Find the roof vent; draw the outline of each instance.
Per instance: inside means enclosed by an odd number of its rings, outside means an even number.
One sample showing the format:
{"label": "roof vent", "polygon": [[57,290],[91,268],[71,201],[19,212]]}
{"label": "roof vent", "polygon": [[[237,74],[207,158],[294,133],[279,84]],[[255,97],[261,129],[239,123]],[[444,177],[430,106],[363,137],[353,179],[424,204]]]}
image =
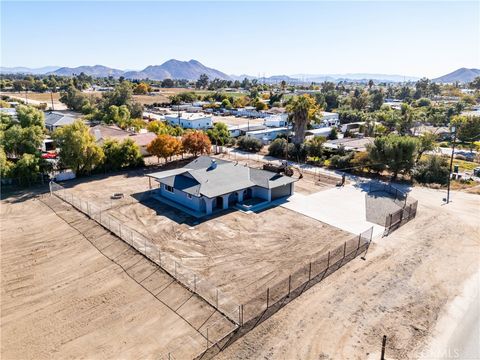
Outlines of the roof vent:
{"label": "roof vent", "polygon": [[216,168],[217,167],[217,163],[215,159],[211,159],[211,163],[210,168],[212,170]]}

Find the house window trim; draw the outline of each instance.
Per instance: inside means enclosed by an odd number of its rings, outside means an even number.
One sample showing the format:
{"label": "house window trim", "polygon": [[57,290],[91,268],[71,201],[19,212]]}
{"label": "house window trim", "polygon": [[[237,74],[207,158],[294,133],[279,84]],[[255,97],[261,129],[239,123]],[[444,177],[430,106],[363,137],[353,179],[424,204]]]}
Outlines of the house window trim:
{"label": "house window trim", "polygon": [[167,192],[174,193],[174,188],[168,185],[164,184],[164,188]]}

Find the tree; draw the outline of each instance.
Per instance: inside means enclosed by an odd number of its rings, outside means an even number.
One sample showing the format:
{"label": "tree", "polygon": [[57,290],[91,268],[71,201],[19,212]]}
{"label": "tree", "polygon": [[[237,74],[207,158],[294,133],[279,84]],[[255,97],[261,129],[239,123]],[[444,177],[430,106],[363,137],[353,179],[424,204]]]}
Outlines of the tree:
{"label": "tree", "polygon": [[413,168],[415,161],[415,156],[417,148],[417,140],[412,137],[389,134],[390,135],[375,138],[373,144],[368,147],[368,155],[373,168],[380,170],[386,168],[393,173],[393,179],[397,178],[398,173],[402,172],[407,173]]}
{"label": "tree", "polygon": [[263,145],[262,141],[253,137],[243,136],[238,139],[237,144],[240,149],[243,150],[250,152],[256,152],[260,151],[263,146]]}
{"label": "tree", "polygon": [[230,133],[226,124],[221,122],[217,122],[212,129],[207,130],[207,134],[210,139],[211,142],[217,145],[221,145],[222,146],[226,144],[227,144],[230,139]]}
{"label": "tree", "polygon": [[126,105],[119,106],[111,105],[108,109],[103,117],[103,121],[108,124],[112,123],[117,125],[123,128],[125,128],[130,119],[130,111]]}
{"label": "tree", "polygon": [[430,155],[425,160],[421,160],[419,164],[417,165],[413,175],[416,180],[421,183],[435,183],[443,185],[447,183],[450,172],[449,166],[448,162],[445,157],[434,155]]}
{"label": "tree", "polygon": [[314,117],[319,108],[314,99],[309,94],[306,94],[293,98],[291,102],[287,105],[287,110],[290,114],[293,124],[293,129],[295,134],[292,141],[296,144],[300,144],[304,142],[305,136],[305,132],[308,124]]}
{"label": "tree", "polygon": [[221,105],[223,108],[228,109],[232,109],[232,105],[230,101],[227,99],[223,99]]}
{"label": "tree", "polygon": [[168,78],[169,79],[164,79],[161,84],[161,87],[164,88],[172,88],[176,85],[175,84],[173,80]]}
{"label": "tree", "polygon": [[338,132],[336,127],[332,127],[332,128],[328,136],[327,135],[328,140],[333,140],[338,139]]}
{"label": "tree", "polygon": [[12,170],[12,177],[17,178],[20,185],[25,186],[29,185],[35,182],[38,178],[40,174],[40,158],[33,154],[29,154],[25,153],[16,163]]}
{"label": "tree", "polygon": [[44,135],[42,128],[38,126],[32,126],[23,128],[19,125],[17,123],[6,130],[1,138],[1,143],[7,153],[15,157],[28,153],[32,154],[37,152],[43,141]]}
{"label": "tree", "polygon": [[211,144],[210,140],[206,134],[202,131],[190,131],[185,134],[182,138],[182,142],[185,152],[192,153],[195,157],[199,154],[210,153],[211,149]]}
{"label": "tree", "polygon": [[470,144],[470,149],[473,150],[473,143],[480,139],[480,116],[469,116],[457,115],[452,118],[452,125],[456,125],[457,137],[460,141]]}
{"label": "tree", "polygon": [[203,88],[207,88],[208,86],[209,81],[209,77],[205,74],[201,74],[199,78],[196,83],[196,87],[201,89]]}
{"label": "tree", "polygon": [[431,132],[427,132],[425,133],[419,137],[417,149],[417,156],[415,162],[416,163],[418,163],[425,152],[434,150],[436,146],[437,135]]}
{"label": "tree", "polygon": [[480,76],[477,76],[470,84],[469,82],[469,87],[472,89],[480,90]]}
{"label": "tree", "polygon": [[173,156],[181,153],[182,149],[182,142],[176,138],[170,135],[163,134],[157,136],[157,138],[152,141],[147,147],[147,151],[152,155],[157,156],[158,162],[160,158],[164,158],[166,164],[169,158]]}
{"label": "tree", "polygon": [[119,170],[123,168],[130,168],[144,165],[143,157],[142,157],[139,146],[131,139],[126,139],[122,141],[107,139],[103,145],[103,150],[105,155],[104,162],[106,169],[113,170]]}
{"label": "tree", "polygon": [[9,161],[8,160],[5,152],[2,146],[0,146],[0,176],[1,178],[5,178],[10,177],[11,171],[13,167],[13,163]]}
{"label": "tree", "polygon": [[314,138],[308,141],[306,145],[307,145],[308,156],[314,157],[318,157],[318,158],[322,157],[323,153],[323,145],[326,141],[325,137],[319,136],[315,136]]}
{"label": "tree", "polygon": [[45,120],[44,113],[36,108],[24,105],[18,105],[16,109],[17,114],[17,118],[19,121],[21,126],[24,128],[32,126],[38,126],[43,129],[45,126]]}
{"label": "tree", "polygon": [[374,90],[371,96],[370,97],[370,107],[372,111],[375,111],[380,109],[383,104],[384,100],[384,95],[382,91],[378,90]]}
{"label": "tree", "polygon": [[137,95],[142,95],[146,94],[151,91],[151,87],[147,84],[143,82],[142,82],[138,84],[137,84],[133,90],[133,93]]}
{"label": "tree", "polygon": [[89,172],[102,163],[104,157],[104,153],[101,147],[96,144],[94,136],[89,132],[89,128],[82,120],[77,120],[72,124],[59,128],[54,132],[52,137],[55,141],[59,149],[60,160],[62,165],[73,170],[78,177]]}

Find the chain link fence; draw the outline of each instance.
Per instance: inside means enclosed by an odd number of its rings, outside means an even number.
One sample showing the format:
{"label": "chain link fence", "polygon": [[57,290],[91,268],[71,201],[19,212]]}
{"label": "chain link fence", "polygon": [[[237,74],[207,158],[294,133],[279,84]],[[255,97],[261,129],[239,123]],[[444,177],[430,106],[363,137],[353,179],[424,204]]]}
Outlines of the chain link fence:
{"label": "chain link fence", "polygon": [[415,217],[417,212],[418,200],[411,203],[403,208],[393,213],[389,214],[386,218],[385,227],[385,231],[384,235],[386,236],[406,223]]}

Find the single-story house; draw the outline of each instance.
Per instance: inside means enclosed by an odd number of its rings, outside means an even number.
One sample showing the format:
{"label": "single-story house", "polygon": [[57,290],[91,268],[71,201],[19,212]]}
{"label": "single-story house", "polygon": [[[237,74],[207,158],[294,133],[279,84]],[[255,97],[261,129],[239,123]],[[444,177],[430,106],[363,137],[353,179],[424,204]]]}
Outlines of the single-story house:
{"label": "single-story house", "polygon": [[201,156],[182,168],[158,172],[146,175],[159,183],[159,188],[153,191],[153,197],[198,217],[209,215],[216,209],[226,209],[236,204],[251,203],[267,203],[277,199],[290,196],[294,191],[294,183],[297,179],[264,170],[251,168],[237,163],[214,158],[207,156]]}
{"label": "single-story house", "polygon": [[212,127],[213,125],[212,117],[201,114],[195,113],[181,113],[177,114],[173,114],[165,115],[165,120],[172,125],[178,125],[184,128],[189,129],[207,129]]}
{"label": "single-story house", "polygon": [[48,130],[53,131],[57,128],[60,127],[72,124],[79,117],[72,116],[71,114],[59,112],[57,111],[48,111],[46,112],[45,113],[45,126]]}
{"label": "single-story house", "polygon": [[102,144],[107,139],[114,139],[119,141],[123,141],[125,139],[130,139],[134,141],[139,147],[142,155],[145,156],[149,155],[147,148],[148,144],[158,136],[154,133],[150,132],[142,131],[138,133],[130,132],[122,129],[114,125],[97,125],[89,129],[90,133],[95,136],[97,143]]}
{"label": "single-story house", "polygon": [[352,132],[358,132],[361,126],[362,126],[366,123],[364,122],[354,122],[350,123],[344,124],[341,126],[341,132],[344,133],[347,131]]}
{"label": "single-story house", "polygon": [[321,125],[325,127],[338,126],[340,123],[339,119],[339,115],[338,113],[328,112],[324,112],[326,111],[322,112],[321,123]]}
{"label": "single-story house", "polygon": [[289,128],[285,127],[282,127],[278,128],[272,128],[261,130],[250,131],[246,132],[246,136],[248,137],[252,137],[256,138],[260,140],[265,144],[269,143],[269,142],[274,140],[278,135],[283,134],[287,134],[290,130]]}
{"label": "single-story house", "polygon": [[270,115],[264,119],[264,125],[268,127],[286,127],[288,124],[288,114],[284,113],[283,114],[271,115]]}
{"label": "single-story house", "polygon": [[325,137],[329,136],[332,130],[332,127],[319,127],[321,128],[316,128],[308,130],[306,130],[306,138],[309,139],[313,137],[320,136]]}
{"label": "single-story house", "polygon": [[264,125],[258,125],[242,124],[240,125],[234,125],[228,126],[228,129],[231,137],[236,138],[236,137],[245,136],[247,132],[251,131],[267,129]]}

